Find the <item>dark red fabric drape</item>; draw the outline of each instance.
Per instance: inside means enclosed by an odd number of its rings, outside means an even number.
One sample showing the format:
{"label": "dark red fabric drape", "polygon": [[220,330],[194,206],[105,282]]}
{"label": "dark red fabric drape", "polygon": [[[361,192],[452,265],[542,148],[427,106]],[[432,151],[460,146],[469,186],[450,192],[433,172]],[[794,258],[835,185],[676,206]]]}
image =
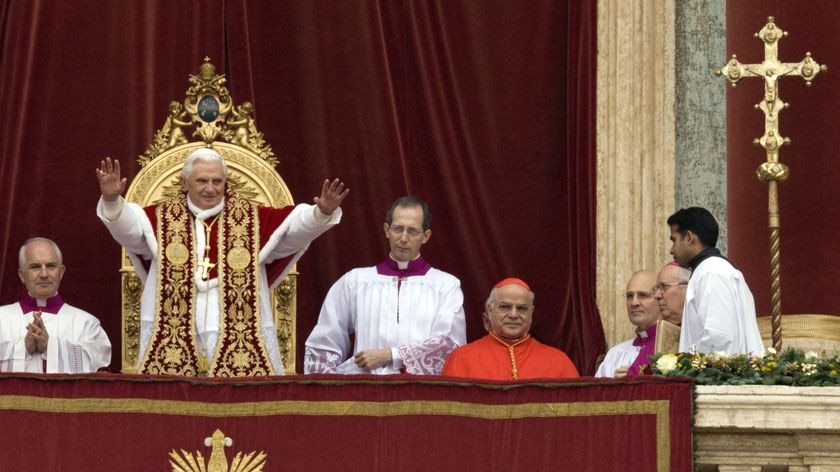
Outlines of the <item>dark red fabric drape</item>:
{"label": "dark red fabric drape", "polygon": [[15,445],[14,452],[0,454],[0,471],[167,471],[171,451],[191,454],[204,466],[212,452],[203,440],[218,429],[233,441],[222,453],[227,465],[235,455],[263,451],[266,455],[265,471],[462,471],[687,472],[692,470],[692,435],[693,379],[648,376],[630,381],[603,380],[469,383],[446,378],[417,376],[288,376],[283,378],[203,381],[193,378],[140,377],[131,375],[101,374],[89,377],[0,375],[0,423],[16,426],[0,428],[0,442]]}
{"label": "dark red fabric drape", "polygon": [[528,280],[537,294],[534,335],[567,351],[583,373],[591,372],[605,342],[594,300],[594,171],[595,2],[539,1],[530,2],[370,1],[320,2],[49,2],[5,1],[0,62],[0,183],[0,250],[0,297],[12,302],[22,291],[16,273],[16,250],[32,234],[53,237],[63,248],[68,271],[61,290],[65,300],[100,316],[115,345],[119,346],[119,249],[93,214],[98,193],[93,168],[105,155],[121,159],[130,179],[139,170],[136,161],[162,123],[170,100],[182,100],[188,79],[206,55],[226,75],[234,100],[254,102],[258,125],[280,159],[279,169],[297,200],[310,202],[325,177],[340,177],[352,188],[341,225],[315,242],[299,264],[298,340],[300,349],[315,322],[322,299],[332,283],[349,268],[374,264],[388,254],[381,227],[387,204],[407,192],[425,197],[431,204],[433,235],[423,254],[435,266],[457,275],[463,283],[470,340],[481,336],[481,308],[493,282],[511,274]]}
{"label": "dark red fabric drape", "polygon": [[[769,16],[773,16],[777,26],[790,34],[779,41],[778,49],[779,61],[797,63],[810,51],[816,61],[829,66],[828,73],[818,75],[809,88],[799,76],[779,79],[779,97],[791,106],[779,114],[779,129],[782,136],[790,138],[793,144],[780,148],[780,161],[790,167],[790,179],[779,186],[782,313],[840,315],[840,292],[836,288],[840,254],[837,250],[837,235],[840,231],[840,204],[835,188],[840,178],[836,149],[837,117],[840,106],[840,74],[836,73],[840,60],[840,52],[832,35],[840,19],[840,2],[739,0],[727,2],[727,58],[720,58],[719,67],[734,53],[742,63],[759,63],[764,60],[764,44],[753,36],[765,25]],[[744,273],[756,299],[757,315],[770,315],[770,239],[768,227],[768,185],[755,177],[755,171],[766,158],[765,149],[753,145],[752,140],[764,134],[764,115],[752,107],[763,99],[763,81],[758,78],[746,78],[727,93],[727,121],[729,254],[733,261]],[[722,78],[721,86],[728,86]]]}

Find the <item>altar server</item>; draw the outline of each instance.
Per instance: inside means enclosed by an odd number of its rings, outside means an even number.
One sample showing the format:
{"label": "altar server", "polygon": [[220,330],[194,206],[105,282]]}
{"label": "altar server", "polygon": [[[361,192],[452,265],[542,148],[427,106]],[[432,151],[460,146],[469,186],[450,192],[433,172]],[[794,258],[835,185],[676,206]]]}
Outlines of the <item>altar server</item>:
{"label": "altar server", "polygon": [[421,248],[431,237],[431,214],[425,201],[417,197],[405,196],[396,200],[387,211],[383,231],[390,246],[390,255],[376,266],[353,269],[340,278],[331,288],[324,301],[317,324],[306,342],[304,369],[306,373],[383,374],[407,373],[412,374],[440,374],[446,359],[451,351],[465,342],[465,319],[460,281],[452,275],[432,267],[420,255]]}

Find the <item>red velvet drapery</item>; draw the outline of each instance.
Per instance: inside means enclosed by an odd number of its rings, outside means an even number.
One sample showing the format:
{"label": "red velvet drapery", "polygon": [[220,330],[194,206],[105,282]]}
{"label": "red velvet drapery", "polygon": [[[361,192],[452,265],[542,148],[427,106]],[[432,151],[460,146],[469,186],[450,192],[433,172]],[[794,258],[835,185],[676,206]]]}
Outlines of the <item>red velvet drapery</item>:
{"label": "red velvet drapery", "polygon": [[628,381],[596,379],[580,380],[471,383],[449,378],[403,375],[386,377],[322,375],[259,379],[205,379],[105,374],[86,376],[0,375],[0,422],[16,426],[0,428],[0,441],[15,447],[0,456],[0,470],[95,471],[169,471],[170,452],[193,455],[202,465],[211,460],[211,448],[203,442],[217,429],[233,440],[222,452],[225,464],[233,462],[234,454],[266,453],[265,471],[463,471],[686,472],[692,470],[692,433],[693,379],[646,376]]}
{"label": "red velvet drapery", "polygon": [[183,98],[187,79],[207,55],[226,77],[235,100],[254,102],[258,125],[280,159],[280,170],[298,201],[311,201],[324,178],[339,176],[352,188],[341,225],[315,242],[300,263],[298,339],[300,347],[314,324],[322,299],[332,282],[352,267],[376,264],[387,252],[381,228],[387,204],[407,192],[425,197],[433,208],[433,237],[423,253],[432,264],[459,277],[463,284],[470,340],[481,335],[480,313],[491,284],[509,274],[527,279],[537,293],[534,335],[567,351],[583,373],[590,372],[605,343],[594,301],[594,171],[595,1],[542,0],[529,2],[481,1],[216,2],[118,1],[57,2],[0,0],[0,156],[0,300],[13,301],[23,290],[16,273],[17,248],[33,234],[54,238],[62,248],[68,269],[61,291],[65,300],[100,316],[116,348],[119,344],[119,249],[94,216],[98,192],[93,169],[105,155],[120,159],[130,179],[139,170],[136,161],[162,123],[170,100]]}

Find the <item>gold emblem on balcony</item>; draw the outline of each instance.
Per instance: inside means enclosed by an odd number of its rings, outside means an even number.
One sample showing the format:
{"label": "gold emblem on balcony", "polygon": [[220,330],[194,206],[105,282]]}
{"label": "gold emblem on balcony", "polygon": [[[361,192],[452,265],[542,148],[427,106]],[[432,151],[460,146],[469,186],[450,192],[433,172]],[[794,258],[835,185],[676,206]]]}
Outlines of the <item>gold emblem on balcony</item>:
{"label": "gold emblem on balcony", "polygon": [[212,448],[209,458],[206,464],[201,452],[197,451],[193,454],[182,449],[179,453],[173,449],[169,454],[172,472],[261,472],[266,462],[267,454],[262,451],[258,453],[254,451],[247,454],[238,451],[229,465],[225,452],[225,447],[231,447],[233,443],[232,439],[225,436],[223,432],[217,429],[211,437],[205,438],[204,445]]}

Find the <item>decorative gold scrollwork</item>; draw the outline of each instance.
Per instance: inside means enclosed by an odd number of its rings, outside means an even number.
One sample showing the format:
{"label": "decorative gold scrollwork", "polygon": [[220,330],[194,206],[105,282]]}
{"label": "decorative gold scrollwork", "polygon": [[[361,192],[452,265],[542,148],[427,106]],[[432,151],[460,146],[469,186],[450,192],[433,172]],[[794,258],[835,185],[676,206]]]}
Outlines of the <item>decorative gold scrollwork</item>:
{"label": "decorative gold scrollwork", "polygon": [[267,460],[267,454],[262,451],[258,453],[254,451],[244,455],[238,451],[229,465],[225,452],[225,447],[230,447],[234,444],[230,437],[226,437],[222,431],[217,429],[211,437],[205,438],[204,445],[211,448],[210,455],[206,464],[200,450],[193,453],[181,449],[180,453],[173,449],[169,454],[171,467],[173,472],[262,472]]}
{"label": "decorative gold scrollwork", "polygon": [[771,181],[784,181],[788,179],[789,175],[789,168],[784,164],[776,162],[765,162],[760,165],[756,172],[758,179],[764,182]]}
{"label": "decorative gold scrollwork", "polygon": [[176,101],[170,102],[169,113],[160,129],[155,134],[153,142],[137,160],[143,168],[151,161],[166,151],[189,142],[187,134],[192,129],[192,137],[198,138],[208,145],[220,139],[251,151],[273,167],[277,165],[278,161],[269,144],[265,141],[263,133],[258,130],[253,115],[254,108],[252,103],[247,101],[236,106],[226,87],[226,77],[218,74],[209,57],[205,57],[198,74],[189,76],[189,84],[183,104]]}

